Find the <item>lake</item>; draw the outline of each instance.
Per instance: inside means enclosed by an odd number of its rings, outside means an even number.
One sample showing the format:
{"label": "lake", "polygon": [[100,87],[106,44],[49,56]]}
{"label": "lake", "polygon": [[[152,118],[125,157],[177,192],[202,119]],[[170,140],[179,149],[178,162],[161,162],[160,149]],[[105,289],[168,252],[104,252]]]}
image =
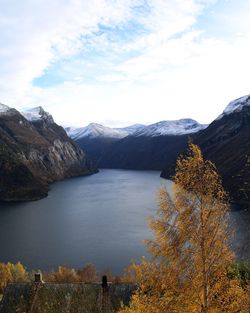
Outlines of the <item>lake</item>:
{"label": "lake", "polygon": [[[162,184],[170,186],[171,182],[160,178],[160,172],[153,171],[105,170],[101,169],[99,173],[91,176],[68,179],[51,185],[51,189],[47,198],[33,202],[6,204],[0,204],[0,262],[15,262],[20,261],[29,269],[40,269],[47,270],[56,269],[58,265],[68,265],[72,267],[79,268],[88,262],[93,263],[100,271],[110,269],[113,273],[118,274],[133,260],[139,260],[142,255],[148,256],[143,240],[153,237],[147,226],[147,217],[154,215],[157,207],[157,192]],[[238,229],[235,243],[244,255],[249,255],[249,230],[246,223],[249,213],[243,212],[232,212],[233,222]]]}

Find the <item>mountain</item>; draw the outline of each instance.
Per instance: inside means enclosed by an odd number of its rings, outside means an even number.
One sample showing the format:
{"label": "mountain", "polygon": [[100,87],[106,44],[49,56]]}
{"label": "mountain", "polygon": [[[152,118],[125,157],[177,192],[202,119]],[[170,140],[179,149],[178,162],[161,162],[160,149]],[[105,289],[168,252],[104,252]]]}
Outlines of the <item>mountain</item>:
{"label": "mountain", "polygon": [[115,129],[124,131],[127,133],[127,137],[128,135],[132,135],[136,132],[141,130],[146,126],[142,124],[134,124],[123,128],[115,128]]}
{"label": "mountain", "polygon": [[90,162],[83,151],[69,138],[63,128],[57,125],[50,114],[46,112],[40,107],[35,108],[22,113],[3,104],[0,104],[0,200],[9,201],[33,200],[41,198],[47,195],[49,183],[67,177],[92,174],[94,170]]}
{"label": "mountain", "polygon": [[164,136],[168,136],[175,135],[173,136],[185,135],[198,132],[199,131],[205,128],[208,125],[202,125],[195,121],[196,120],[188,119],[179,119],[181,120],[166,121],[162,121],[142,128],[133,133],[133,135],[137,137],[142,136],[149,137]]}
{"label": "mountain", "polygon": [[[222,114],[205,129],[193,136],[193,141],[200,146],[204,156],[215,164],[222,178],[223,185],[230,195],[232,202],[240,204],[242,208],[249,208],[250,200],[250,167],[248,161],[250,157],[250,96],[244,96],[229,103]],[[171,168],[171,164],[168,163],[166,168],[162,173],[162,177],[169,177],[172,173]]]}
{"label": "mountain", "polygon": [[124,128],[110,128],[97,124],[91,124],[86,127],[79,129],[66,129],[68,133],[97,163],[98,167],[109,168],[141,169],[150,170],[161,170],[167,162],[173,162],[176,158],[178,153],[185,150],[189,135],[204,129],[207,125],[202,125],[191,119],[184,119],[175,121],[163,121],[153,124],[147,126],[139,124],[132,125]]}
{"label": "mountain", "polygon": [[103,168],[120,168],[124,169],[147,170],[162,170],[166,163],[173,163],[180,152],[184,152],[187,146],[188,135],[181,135],[177,136],[173,135],[149,136],[136,136],[130,135],[112,144],[100,160],[98,165]]}
{"label": "mountain", "polygon": [[186,150],[188,138],[192,133],[197,132],[205,128],[207,125],[202,125],[191,119],[182,119],[175,121],[163,121],[142,127],[136,131],[131,135],[124,138],[114,143],[104,156],[102,158],[99,163],[100,167],[109,168],[120,168],[146,170],[162,170],[166,163],[170,163],[174,162],[178,154]]}
{"label": "mountain", "polygon": [[104,155],[108,152],[113,143],[132,134],[142,128],[145,125],[137,124],[133,125],[123,128],[113,128],[104,126],[96,123],[92,123],[87,126],[80,128],[69,127],[65,128],[67,133],[91,158],[99,167],[100,161]]}
{"label": "mountain", "polygon": [[46,122],[49,124],[55,124],[55,123],[52,116],[47,112],[40,106],[34,108],[28,109],[20,113],[29,121],[32,122],[37,122],[41,121]]}
{"label": "mountain", "polygon": [[67,133],[72,139],[77,140],[84,138],[105,138],[120,139],[132,134],[143,127],[145,127],[143,125],[139,124],[132,125],[124,128],[113,128],[101,125],[101,124],[96,123],[92,123],[87,126],[80,128],[69,127],[65,128],[65,129]]}
{"label": "mountain", "polygon": [[[206,158],[214,162],[222,178],[225,189],[229,192],[231,197],[234,202],[239,203],[244,207],[250,206],[250,188],[249,190],[250,175],[245,174],[250,171],[247,165],[247,160],[250,156],[250,94],[249,96],[245,96],[230,102],[222,114],[214,121],[196,138],[194,138],[195,142],[200,146]],[[248,188],[243,187],[245,183],[248,183]]]}

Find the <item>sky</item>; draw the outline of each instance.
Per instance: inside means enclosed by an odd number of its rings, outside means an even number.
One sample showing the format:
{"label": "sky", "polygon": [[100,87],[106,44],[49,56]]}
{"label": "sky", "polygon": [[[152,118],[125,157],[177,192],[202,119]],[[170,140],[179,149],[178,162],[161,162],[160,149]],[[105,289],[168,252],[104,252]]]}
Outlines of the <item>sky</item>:
{"label": "sky", "polygon": [[250,69],[250,1],[244,0],[82,0],[0,0],[0,102],[20,110],[40,106],[52,114],[56,122],[64,126],[85,126],[92,121],[113,127],[124,126],[136,123],[148,124],[163,120],[174,120],[182,118],[192,118],[201,123],[209,124],[221,113],[230,101],[250,93],[249,77]]}

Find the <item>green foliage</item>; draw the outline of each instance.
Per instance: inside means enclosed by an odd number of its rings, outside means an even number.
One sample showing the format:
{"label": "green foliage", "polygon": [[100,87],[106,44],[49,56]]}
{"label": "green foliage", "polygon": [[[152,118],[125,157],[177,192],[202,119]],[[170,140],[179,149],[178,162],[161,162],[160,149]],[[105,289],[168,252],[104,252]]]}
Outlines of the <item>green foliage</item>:
{"label": "green foliage", "polygon": [[3,167],[7,169],[10,167],[13,167],[17,165],[20,161],[18,158],[8,146],[4,144],[0,144],[0,167]]}
{"label": "green foliage", "polygon": [[228,269],[228,275],[230,279],[236,279],[240,280],[242,285],[244,286],[248,284],[250,284],[250,261],[243,261],[241,262],[237,262],[232,264]]}

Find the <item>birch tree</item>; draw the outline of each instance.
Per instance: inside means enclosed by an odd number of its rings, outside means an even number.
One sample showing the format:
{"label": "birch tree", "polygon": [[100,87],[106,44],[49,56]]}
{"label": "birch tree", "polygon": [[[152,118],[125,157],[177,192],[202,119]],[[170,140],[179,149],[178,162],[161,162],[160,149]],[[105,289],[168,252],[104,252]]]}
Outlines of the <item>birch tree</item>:
{"label": "birch tree", "polygon": [[161,188],[159,195],[159,205],[157,217],[150,219],[150,227],[154,234],[154,240],[146,242],[152,257],[151,261],[143,259],[141,263],[132,267],[139,285],[138,290],[132,299],[131,305],[122,312],[153,312],[157,313],[166,312],[176,313],[185,312],[215,313],[228,312],[248,312],[247,295],[237,280],[230,280],[227,276],[227,268],[232,262],[234,257],[230,247],[230,239],[233,232],[228,225],[229,211],[227,196],[215,167],[211,162],[204,159],[198,146],[189,143],[189,149],[186,156],[182,156],[177,160],[176,171],[173,181],[173,195],[169,194],[165,188]]}

